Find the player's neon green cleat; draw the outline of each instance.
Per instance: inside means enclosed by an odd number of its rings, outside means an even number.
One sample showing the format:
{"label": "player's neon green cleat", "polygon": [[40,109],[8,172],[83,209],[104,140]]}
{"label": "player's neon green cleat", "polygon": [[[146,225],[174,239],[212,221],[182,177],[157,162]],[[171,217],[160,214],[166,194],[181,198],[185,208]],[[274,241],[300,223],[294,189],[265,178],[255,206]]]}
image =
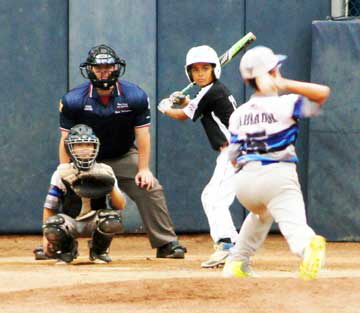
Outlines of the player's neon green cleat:
{"label": "player's neon green cleat", "polygon": [[231,260],[227,259],[225,263],[225,265],[222,272],[222,276],[228,278],[232,277],[241,278],[251,277],[254,276],[252,272],[249,267],[250,266],[245,266],[243,262],[241,261]]}
{"label": "player's neon green cleat", "polygon": [[326,241],[324,237],[316,235],[312,238],[307,248],[305,248],[304,257],[299,269],[299,278],[306,280],[311,280],[316,278],[321,268],[325,263]]}

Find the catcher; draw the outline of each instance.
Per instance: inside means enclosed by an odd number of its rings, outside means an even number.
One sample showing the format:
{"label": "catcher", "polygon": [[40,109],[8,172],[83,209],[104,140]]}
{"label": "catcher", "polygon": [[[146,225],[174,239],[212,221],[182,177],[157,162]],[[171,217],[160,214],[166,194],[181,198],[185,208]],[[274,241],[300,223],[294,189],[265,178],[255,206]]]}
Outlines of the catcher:
{"label": "catcher", "polygon": [[111,167],[102,163],[95,163],[100,144],[92,129],[86,125],[79,124],[72,127],[65,141],[65,148],[71,159],[71,163],[60,164],[52,176],[51,183],[44,205],[43,218],[43,245],[34,251],[36,259],[57,259],[61,263],[71,263],[78,255],[76,237],[91,237],[89,244],[89,260],[107,264],[112,261],[108,254],[110,245],[114,235],[122,231],[121,212],[125,205],[125,198],[119,188],[113,171]]}

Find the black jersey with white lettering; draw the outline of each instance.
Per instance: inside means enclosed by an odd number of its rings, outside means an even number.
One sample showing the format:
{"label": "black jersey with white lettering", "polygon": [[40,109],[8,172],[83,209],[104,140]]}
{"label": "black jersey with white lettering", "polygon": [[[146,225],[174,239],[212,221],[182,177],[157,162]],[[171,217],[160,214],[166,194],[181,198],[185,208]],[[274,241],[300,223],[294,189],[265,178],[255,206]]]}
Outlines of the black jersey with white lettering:
{"label": "black jersey with white lettering", "polygon": [[234,111],[236,107],[236,101],[228,89],[217,79],[215,82],[202,88],[197,95],[183,110],[186,115],[195,122],[196,120],[200,118],[205,131],[211,145],[214,150],[219,150],[220,147],[226,145],[230,139],[230,134],[228,130],[230,116]]}

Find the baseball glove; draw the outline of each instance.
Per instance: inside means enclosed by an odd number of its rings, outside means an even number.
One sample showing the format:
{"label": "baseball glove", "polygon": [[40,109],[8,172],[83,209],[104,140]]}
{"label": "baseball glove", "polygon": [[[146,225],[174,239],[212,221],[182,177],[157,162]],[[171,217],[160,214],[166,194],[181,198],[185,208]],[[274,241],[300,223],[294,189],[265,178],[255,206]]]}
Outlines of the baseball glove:
{"label": "baseball glove", "polygon": [[115,176],[113,171],[111,167],[107,165],[99,163],[95,163],[93,167],[88,171],[80,171],[76,169],[74,170],[68,168],[64,168],[63,171],[59,171],[61,178],[70,185],[74,192],[79,196],[83,198],[97,199],[107,195],[112,191],[115,183]]}

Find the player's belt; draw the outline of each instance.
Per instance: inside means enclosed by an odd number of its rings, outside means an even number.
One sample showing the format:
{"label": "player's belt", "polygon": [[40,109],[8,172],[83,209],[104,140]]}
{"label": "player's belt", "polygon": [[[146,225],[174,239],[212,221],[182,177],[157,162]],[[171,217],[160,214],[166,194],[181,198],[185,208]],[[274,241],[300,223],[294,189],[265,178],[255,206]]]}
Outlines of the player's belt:
{"label": "player's belt", "polygon": [[279,163],[281,161],[273,160],[260,160],[261,164],[263,165],[267,165],[275,163]]}

